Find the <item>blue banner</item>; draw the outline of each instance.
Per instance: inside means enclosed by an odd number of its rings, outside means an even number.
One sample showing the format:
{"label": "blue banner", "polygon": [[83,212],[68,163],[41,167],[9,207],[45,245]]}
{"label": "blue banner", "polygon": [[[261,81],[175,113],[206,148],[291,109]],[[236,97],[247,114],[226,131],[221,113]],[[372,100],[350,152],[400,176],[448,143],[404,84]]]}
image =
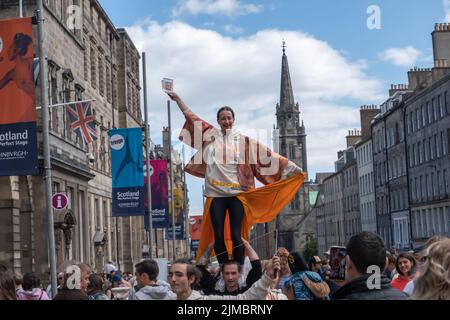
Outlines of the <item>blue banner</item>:
{"label": "blue banner", "polygon": [[112,198],[113,202],[112,211],[112,216],[144,216],[145,211],[144,204],[144,200],[145,190],[144,186],[143,163],[142,128],[129,128],[127,129],[113,129],[108,132],[110,141],[110,146],[112,170]]}
{"label": "blue banner", "polygon": [[21,123],[5,125],[0,125],[0,176],[29,175],[34,175],[38,173],[37,158],[37,151],[36,122],[30,122],[28,123]]}
{"label": "blue banner", "polygon": [[[175,223],[175,239],[178,240],[184,240],[185,238],[184,227],[184,223]],[[173,240],[173,236],[172,225],[171,223],[167,228],[165,234],[166,235],[165,238],[167,240]]]}
{"label": "blue banner", "polygon": [[199,240],[191,240],[190,246],[191,250],[191,251],[196,252],[197,252],[199,245]]}

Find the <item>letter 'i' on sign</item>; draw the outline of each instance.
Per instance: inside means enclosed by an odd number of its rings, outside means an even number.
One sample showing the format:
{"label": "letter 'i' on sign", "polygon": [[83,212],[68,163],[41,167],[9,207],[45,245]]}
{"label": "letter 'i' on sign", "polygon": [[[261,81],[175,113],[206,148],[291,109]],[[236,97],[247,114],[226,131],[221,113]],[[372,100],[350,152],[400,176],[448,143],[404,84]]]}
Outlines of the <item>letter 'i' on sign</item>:
{"label": "letter 'i' on sign", "polygon": [[377,5],[370,5],[367,9],[367,14],[371,15],[367,18],[367,28],[370,30],[377,29],[381,29],[381,10],[379,6]]}
{"label": "letter 'i' on sign", "polygon": [[63,207],[62,206],[61,196],[59,196],[61,195],[57,196],[57,207],[59,208]]}

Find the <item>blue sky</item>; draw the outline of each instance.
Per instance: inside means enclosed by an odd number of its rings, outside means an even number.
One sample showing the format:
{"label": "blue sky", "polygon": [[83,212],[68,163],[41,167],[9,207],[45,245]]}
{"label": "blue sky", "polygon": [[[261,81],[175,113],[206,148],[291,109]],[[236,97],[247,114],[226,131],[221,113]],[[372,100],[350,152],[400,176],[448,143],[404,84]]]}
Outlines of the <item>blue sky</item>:
{"label": "blue sky", "polygon": [[[148,56],[149,104],[153,141],[160,143],[162,126],[166,125],[165,98],[160,89],[160,79],[165,76],[175,78],[175,89],[198,114],[207,120],[214,121],[214,112],[222,105],[229,104],[235,107],[237,125],[244,130],[248,128],[270,129],[275,121],[275,105],[279,98],[279,84],[281,61],[281,40],[285,37],[295,97],[299,103],[307,131],[308,157],[310,176],[321,171],[332,171],[337,151],[344,148],[346,131],[359,127],[359,107],[364,104],[380,104],[385,100],[390,84],[407,83],[406,72],[413,66],[432,67],[432,54],[431,33],[436,22],[450,22],[450,0],[425,0],[366,1],[362,0],[324,1],[285,0],[281,1],[193,0],[146,1],[142,0],[100,0],[101,4],[116,26],[126,28],[139,50],[145,50]],[[201,180],[189,178],[191,210],[199,212],[201,208]],[[381,29],[369,30],[367,24],[369,5],[378,5],[381,15]],[[173,116],[174,128],[183,124],[180,112],[174,107]]]}

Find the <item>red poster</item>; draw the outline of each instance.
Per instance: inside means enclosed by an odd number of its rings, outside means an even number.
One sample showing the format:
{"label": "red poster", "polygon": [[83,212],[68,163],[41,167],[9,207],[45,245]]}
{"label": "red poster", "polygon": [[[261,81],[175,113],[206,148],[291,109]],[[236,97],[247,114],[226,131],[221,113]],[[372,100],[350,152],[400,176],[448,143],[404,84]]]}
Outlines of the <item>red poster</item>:
{"label": "red poster", "polygon": [[0,107],[0,124],[8,124],[28,122],[36,122],[36,116],[33,68],[33,60],[34,56],[33,47],[31,18],[22,18],[18,19],[0,21]]}
{"label": "red poster", "polygon": [[201,229],[201,225],[203,216],[192,216],[189,218],[190,224],[190,236],[191,240],[200,240]]}

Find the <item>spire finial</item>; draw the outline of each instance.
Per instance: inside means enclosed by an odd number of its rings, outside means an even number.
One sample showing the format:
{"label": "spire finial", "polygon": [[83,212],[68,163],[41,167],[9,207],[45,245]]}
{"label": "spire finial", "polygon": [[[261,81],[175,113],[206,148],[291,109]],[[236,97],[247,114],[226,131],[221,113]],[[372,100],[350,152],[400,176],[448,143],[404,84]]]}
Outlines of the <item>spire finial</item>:
{"label": "spire finial", "polygon": [[282,40],[282,48],[283,54],[285,54],[286,44],[286,42],[284,38]]}

